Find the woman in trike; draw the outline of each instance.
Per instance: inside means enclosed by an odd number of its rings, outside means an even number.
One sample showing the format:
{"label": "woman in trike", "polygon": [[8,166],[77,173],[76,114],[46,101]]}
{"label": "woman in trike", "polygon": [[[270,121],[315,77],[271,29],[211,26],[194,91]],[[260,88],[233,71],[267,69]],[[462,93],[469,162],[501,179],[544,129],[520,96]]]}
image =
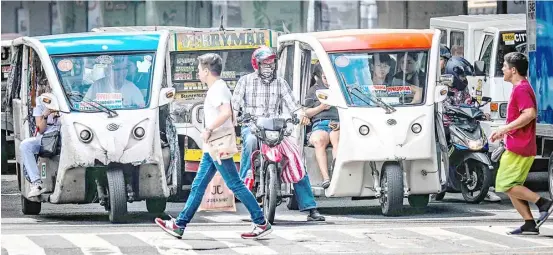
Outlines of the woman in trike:
{"label": "woman in trike", "polygon": [[[435,117],[438,106],[447,96],[447,87],[439,81],[439,30],[344,30],[328,32],[282,35],[279,39],[281,63],[293,68],[293,91],[305,102],[311,72],[309,63],[312,51],[318,57],[329,88],[316,91],[317,100],[322,104],[334,107],[338,110],[340,129],[337,149],[333,165],[328,188],[314,193],[320,196],[322,192],[329,197],[380,198],[383,215],[398,215],[403,207],[403,198],[407,197],[411,206],[422,207],[428,204],[430,194],[439,193],[442,188],[441,172],[443,168],[438,150]],[[298,144],[303,144],[307,170],[314,185],[318,185],[322,180],[314,150],[310,143],[306,143],[305,129],[298,128],[296,135]],[[301,61],[295,61],[287,51],[302,51]]]}
{"label": "woman in trike", "polygon": [[[178,144],[176,133],[168,116],[168,105],[174,98],[174,89],[167,87],[164,76],[166,49],[169,36],[167,31],[155,32],[127,33],[97,33],[67,34],[33,38],[25,37],[14,40],[17,58],[14,73],[10,86],[16,91],[20,90],[19,98],[12,98],[16,133],[15,138],[19,154],[23,151],[31,152],[18,156],[23,214],[40,214],[42,201],[57,204],[99,202],[109,213],[109,219],[113,222],[123,221],[127,212],[127,202],[146,200],[147,211],[159,213],[165,210],[166,198],[176,191],[176,171],[180,170]],[[59,129],[41,134],[33,139],[37,127],[36,118],[45,117],[52,112],[56,113]],[[50,93],[37,94],[38,78],[46,78]],[[39,147],[27,144],[30,140],[39,140]],[[26,166],[36,162],[34,154],[38,156],[37,168]],[[33,109],[42,109],[40,114],[32,114]],[[32,170],[32,181],[26,169]],[[38,134],[44,132],[40,126]]]}

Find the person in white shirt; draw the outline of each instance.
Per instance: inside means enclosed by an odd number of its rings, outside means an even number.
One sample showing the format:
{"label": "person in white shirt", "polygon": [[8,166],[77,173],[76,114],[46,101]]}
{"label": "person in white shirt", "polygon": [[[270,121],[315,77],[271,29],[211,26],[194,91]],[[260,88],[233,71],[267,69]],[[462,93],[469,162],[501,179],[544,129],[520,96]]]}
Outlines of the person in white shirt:
{"label": "person in white shirt", "polygon": [[141,108],[145,106],[144,96],[138,87],[132,82],[126,79],[128,72],[129,65],[133,63],[129,63],[126,57],[114,57],[116,63],[108,64],[106,68],[105,77],[94,82],[87,92],[85,98],[95,101],[97,93],[121,93],[123,98],[122,99],[123,108],[131,107],[133,106]]}
{"label": "person in white shirt", "polygon": [[206,147],[205,143],[209,138],[214,130],[218,130],[221,128],[229,128],[234,129],[232,118],[233,112],[231,106],[231,93],[225,81],[219,78],[222,71],[222,60],[220,56],[212,53],[208,53],[198,57],[198,75],[202,83],[207,84],[208,88],[204,103],[205,128],[201,136],[204,141],[204,150],[199,169],[193,181],[191,191],[189,197],[183,210],[176,219],[166,220],[159,218],[155,218],[155,223],[165,231],[170,234],[176,237],[181,237],[187,224],[189,223],[200,205],[206,189],[212,179],[217,171],[220,173],[226,184],[234,194],[245,206],[249,212],[254,226],[252,231],[242,234],[241,237],[245,239],[256,239],[267,235],[272,231],[270,223],[265,218],[261,209],[254,196],[246,187],[244,183],[240,178],[234,162],[232,158],[224,159],[219,162],[213,159]]}
{"label": "person in white shirt", "polygon": [[[41,139],[44,134],[56,131],[59,131],[60,125],[61,124],[58,117],[58,113],[52,111],[44,106],[37,96],[36,98],[32,116],[35,117],[35,121],[38,131],[36,136],[27,138],[22,141],[19,147],[22,160],[24,166],[31,183],[31,187],[27,197],[34,197],[38,196],[44,192],[42,185],[43,183],[40,176],[35,156],[40,152],[41,143]],[[50,92],[50,88],[47,79],[42,79],[39,83],[39,95]]]}

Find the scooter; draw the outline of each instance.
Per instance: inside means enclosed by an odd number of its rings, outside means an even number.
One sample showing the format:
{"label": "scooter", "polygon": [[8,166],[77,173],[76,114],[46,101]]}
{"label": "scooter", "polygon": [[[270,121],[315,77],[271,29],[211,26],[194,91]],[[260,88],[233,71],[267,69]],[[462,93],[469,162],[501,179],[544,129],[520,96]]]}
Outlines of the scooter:
{"label": "scooter", "polygon": [[255,193],[257,199],[261,199],[262,209],[266,218],[271,224],[274,222],[276,207],[282,203],[283,199],[291,196],[290,192],[282,192],[281,177],[283,167],[287,164],[287,160],[278,148],[284,139],[291,135],[291,131],[288,127],[288,123],[295,125],[299,124],[300,120],[294,117],[288,119],[280,118],[259,118],[246,114],[238,119],[238,123],[243,125],[248,124],[251,132],[258,138],[258,150],[254,151],[251,156],[252,170],[246,178],[246,182]]}
{"label": "scooter", "polygon": [[483,104],[478,103],[474,106],[469,105],[451,106],[445,106],[445,115],[450,119],[445,123],[447,131],[446,136],[448,145],[449,165],[448,178],[445,191],[436,195],[436,200],[442,200],[446,192],[461,192],[465,200],[470,203],[479,203],[484,200],[492,181],[492,174],[493,166],[488,154],[489,147],[487,139],[481,126],[479,121],[485,119],[484,113],[480,109],[492,100],[488,97],[482,97]]}

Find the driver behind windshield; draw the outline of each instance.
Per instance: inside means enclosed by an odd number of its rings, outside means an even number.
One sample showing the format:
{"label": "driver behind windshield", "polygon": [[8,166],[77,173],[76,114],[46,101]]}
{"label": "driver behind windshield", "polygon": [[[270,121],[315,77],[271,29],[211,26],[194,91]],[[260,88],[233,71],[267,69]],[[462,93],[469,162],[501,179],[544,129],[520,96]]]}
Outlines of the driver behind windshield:
{"label": "driver behind windshield", "polygon": [[[116,57],[108,57],[108,63],[100,63],[95,65],[94,69],[104,69],[104,77],[95,81],[84,97],[90,100],[98,101],[96,93],[106,93],[113,94],[120,93],[122,96],[122,103],[123,108],[131,107],[133,106],[141,108],[145,106],[144,96],[138,87],[132,82],[127,79],[128,70],[132,65],[132,63],[128,61],[127,57],[114,56]],[[114,60],[109,64],[109,59]]]}
{"label": "driver behind windshield", "polygon": [[421,62],[417,61],[418,57],[418,53],[412,52],[408,52],[410,53],[400,55],[398,63],[400,67],[401,71],[396,74],[392,82],[392,85],[397,86],[409,86],[414,93],[414,95],[408,97],[413,99],[412,101],[406,103],[416,104],[422,102],[422,90],[426,84],[426,74],[419,70],[420,63]]}

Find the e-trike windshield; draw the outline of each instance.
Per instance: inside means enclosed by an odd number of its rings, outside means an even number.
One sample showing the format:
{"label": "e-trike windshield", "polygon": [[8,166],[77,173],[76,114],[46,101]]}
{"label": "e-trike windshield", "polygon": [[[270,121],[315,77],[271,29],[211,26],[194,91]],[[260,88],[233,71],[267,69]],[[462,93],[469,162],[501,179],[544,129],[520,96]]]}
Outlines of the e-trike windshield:
{"label": "e-trike windshield", "polygon": [[[333,53],[329,54],[332,63],[335,69],[340,85],[342,93],[346,100],[348,106],[361,107],[377,107],[379,101],[391,106],[396,106],[419,105],[424,102],[427,85],[428,61],[428,51],[389,51],[385,52],[359,52]],[[381,100],[366,100],[367,97],[359,96],[358,93],[366,94],[370,98],[376,98]]]}
{"label": "e-trike windshield", "polygon": [[155,57],[155,52],[126,53],[125,54],[113,53],[61,56],[52,56],[53,62],[61,84],[67,96],[72,111],[93,112],[99,111],[97,103],[111,110],[143,109],[149,105]]}

